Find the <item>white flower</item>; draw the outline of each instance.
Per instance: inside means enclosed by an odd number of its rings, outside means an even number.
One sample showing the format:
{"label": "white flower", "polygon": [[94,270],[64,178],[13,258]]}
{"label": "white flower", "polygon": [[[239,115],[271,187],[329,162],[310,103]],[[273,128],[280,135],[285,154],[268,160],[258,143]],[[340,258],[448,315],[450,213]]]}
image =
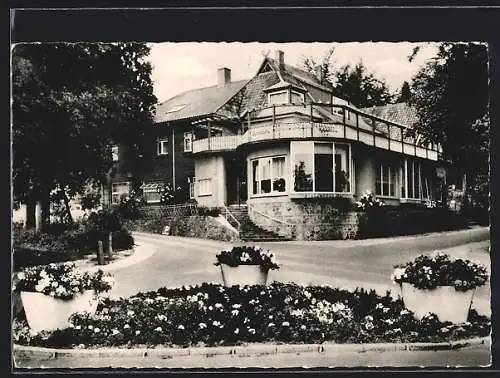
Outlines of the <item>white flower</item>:
{"label": "white flower", "polygon": [[248,332],[252,334],[255,334],[256,332],[256,330],[252,328],[249,328]]}
{"label": "white flower", "polygon": [[215,326],[219,326],[221,323],[218,321],[213,321],[212,325]]}
{"label": "white flower", "polygon": [[276,325],[275,324],[271,322],[271,323],[268,324],[268,327],[272,327]]}
{"label": "white flower", "polygon": [[136,330],[135,333],[137,335],[139,335],[141,333],[140,330]]}
{"label": "white flower", "polygon": [[301,325],[300,329],[305,330],[306,328],[306,326],[305,325]]}
{"label": "white flower", "polygon": [[123,328],[125,329],[129,329],[130,327],[130,325],[129,324],[125,324]]}
{"label": "white flower", "polygon": [[26,278],[25,273],[21,272],[19,274],[18,272],[17,278],[20,280],[24,280]]}
{"label": "white flower", "polygon": [[74,327],[76,328],[75,329],[79,330],[82,328],[80,327],[82,326],[78,325]]}
{"label": "white flower", "polygon": [[91,329],[91,331],[94,327],[92,325],[88,325],[88,329]]}
{"label": "white flower", "polygon": [[234,310],[231,311],[231,313],[233,316],[237,316],[239,314],[239,310],[234,309]]}
{"label": "white flower", "polygon": [[290,323],[287,321],[283,322],[282,321],[282,326],[288,327],[289,325],[290,327]]}
{"label": "white flower", "polygon": [[241,308],[241,304],[234,304],[233,303],[232,308],[237,308],[235,309]]}
{"label": "white flower", "polygon": [[158,332],[162,331],[162,327],[158,327],[154,329],[156,330],[154,331],[158,331]]}
{"label": "white flower", "polygon": [[236,328],[234,331],[235,334],[238,334],[239,332],[239,328]]}
{"label": "white flower", "polygon": [[119,332],[117,329],[113,329],[112,332],[113,335],[117,335]]}
{"label": "white flower", "polygon": [[199,323],[199,328],[202,329],[206,328],[208,326],[204,323]]}
{"label": "white flower", "polygon": [[409,313],[410,312],[406,309],[402,309],[404,310],[401,310],[400,315],[405,315]]}
{"label": "white flower", "polygon": [[100,331],[100,329],[96,327],[94,330],[95,333],[99,333]]}
{"label": "white flower", "polygon": [[184,330],[185,328],[182,324],[177,327],[177,328],[181,330]]}
{"label": "white flower", "polygon": [[217,308],[221,308],[224,306],[222,304],[218,303],[216,303],[215,306]]}
{"label": "white flower", "polygon": [[128,316],[131,316],[135,314],[136,313],[132,310],[128,310],[127,313]]}

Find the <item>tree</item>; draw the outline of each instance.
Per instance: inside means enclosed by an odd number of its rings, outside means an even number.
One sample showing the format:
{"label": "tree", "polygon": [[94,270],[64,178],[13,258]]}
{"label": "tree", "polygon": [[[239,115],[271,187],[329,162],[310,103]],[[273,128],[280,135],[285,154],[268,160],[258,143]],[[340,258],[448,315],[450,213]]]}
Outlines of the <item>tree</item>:
{"label": "tree", "polygon": [[333,79],[335,72],[335,62],[333,58],[335,50],[335,47],[331,47],[323,56],[320,61],[315,58],[308,56],[302,56],[302,65],[305,70],[309,72],[314,74],[321,83],[329,82],[330,84]]}
{"label": "tree", "polygon": [[399,95],[398,99],[397,97],[397,102],[399,103],[403,102],[406,103],[410,101],[411,93],[410,86],[408,82],[406,81],[404,81],[401,88]]}
{"label": "tree", "polygon": [[140,43],[120,43],[116,44],[88,43],[71,44],[67,43],[17,44],[12,53],[13,179],[14,200],[26,203],[30,213],[26,220],[32,220],[34,201],[42,204],[42,227],[49,222],[49,208],[50,194],[59,193],[69,211],[68,199],[78,193],[82,193],[89,178],[102,183],[111,166],[111,144],[118,143],[126,145],[128,153],[125,159],[131,160],[140,155],[145,132],[153,120],[153,107],[156,102],[150,77],[152,67],[145,59],[149,53],[149,47]]}
{"label": "tree", "polygon": [[357,107],[361,108],[384,105],[391,103],[393,97],[388,88],[384,80],[376,78],[373,73],[368,73],[366,67],[361,60],[353,67],[350,65],[345,65],[335,72],[335,78],[334,82],[335,90],[335,95],[348,101]]}
{"label": "tree", "polygon": [[442,43],[439,47],[437,56],[425,64],[415,76],[412,81],[412,95],[409,102],[415,106],[419,117],[419,122],[416,126],[414,131],[419,133],[426,142],[441,143],[443,150],[443,157],[449,162],[452,167],[458,167],[467,179],[468,189],[483,173],[488,171],[486,155],[489,130],[489,121],[487,117],[488,101],[488,73],[487,66],[488,56],[486,46],[481,44],[469,43]]}

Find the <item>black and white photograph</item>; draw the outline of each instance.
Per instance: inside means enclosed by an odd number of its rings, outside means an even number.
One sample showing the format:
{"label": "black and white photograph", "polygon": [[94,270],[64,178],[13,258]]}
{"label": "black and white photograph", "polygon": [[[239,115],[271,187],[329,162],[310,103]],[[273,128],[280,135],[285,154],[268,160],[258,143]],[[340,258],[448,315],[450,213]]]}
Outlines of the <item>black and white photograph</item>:
{"label": "black and white photograph", "polygon": [[16,43],[11,46],[12,356],[14,368],[47,369],[111,368],[214,369],[224,368],[491,367],[491,331],[489,44],[483,41],[329,42],[129,42],[44,42]]}

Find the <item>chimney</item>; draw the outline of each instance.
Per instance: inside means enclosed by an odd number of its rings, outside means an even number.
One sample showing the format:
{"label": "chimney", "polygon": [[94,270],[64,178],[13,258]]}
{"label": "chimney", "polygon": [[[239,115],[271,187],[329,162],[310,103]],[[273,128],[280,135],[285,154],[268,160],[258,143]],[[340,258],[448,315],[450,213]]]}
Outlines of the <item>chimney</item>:
{"label": "chimney", "polygon": [[217,86],[219,87],[223,87],[230,83],[231,81],[231,70],[228,68],[222,67],[224,68],[219,68],[217,72]]}
{"label": "chimney", "polygon": [[280,50],[276,50],[275,53],[275,60],[278,65],[279,69],[283,69],[284,67],[284,52]]}

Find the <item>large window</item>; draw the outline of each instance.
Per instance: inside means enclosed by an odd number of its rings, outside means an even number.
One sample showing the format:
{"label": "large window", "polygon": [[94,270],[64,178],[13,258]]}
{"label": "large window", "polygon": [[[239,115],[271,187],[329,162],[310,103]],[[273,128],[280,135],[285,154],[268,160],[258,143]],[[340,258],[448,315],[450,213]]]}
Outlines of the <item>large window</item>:
{"label": "large window", "polygon": [[305,97],[303,93],[300,93],[292,90],[290,94],[291,104],[303,104],[305,101]]}
{"label": "large window", "polygon": [[148,203],[157,203],[161,202],[161,198],[160,189],[164,184],[165,183],[157,182],[149,182],[151,183],[146,183],[141,187],[145,201]]}
{"label": "large window", "polygon": [[285,156],[277,156],[275,157],[269,157],[252,160],[251,164],[252,170],[252,193],[255,195],[262,195],[274,193],[286,192],[286,173]]}
{"label": "large window", "polygon": [[411,199],[432,199],[434,190],[434,173],[432,167],[415,160],[405,159],[401,169],[401,197]]}
{"label": "large window", "polygon": [[212,195],[212,179],[201,179],[197,181],[198,195],[199,196],[205,196]]}
{"label": "large window", "polygon": [[351,174],[352,168],[351,150],[349,144],[342,143],[304,142],[292,142],[291,147],[293,163],[294,192],[340,193],[344,192],[349,194],[352,190]]}
{"label": "large window", "polygon": [[193,136],[192,132],[185,132],[184,135],[184,152],[192,152],[192,144]]}
{"label": "large window", "polygon": [[398,178],[398,173],[399,169],[394,168],[394,167],[386,163],[382,163],[377,166],[375,185],[376,191],[375,189],[376,194],[382,196],[395,197]]}
{"label": "large window", "polygon": [[158,138],[157,143],[157,154],[160,155],[167,155],[168,153],[168,138],[162,137],[164,138]]}
{"label": "large window", "polygon": [[118,182],[116,183],[112,183],[112,203],[114,204],[118,204],[122,198],[130,194],[130,182]]}

